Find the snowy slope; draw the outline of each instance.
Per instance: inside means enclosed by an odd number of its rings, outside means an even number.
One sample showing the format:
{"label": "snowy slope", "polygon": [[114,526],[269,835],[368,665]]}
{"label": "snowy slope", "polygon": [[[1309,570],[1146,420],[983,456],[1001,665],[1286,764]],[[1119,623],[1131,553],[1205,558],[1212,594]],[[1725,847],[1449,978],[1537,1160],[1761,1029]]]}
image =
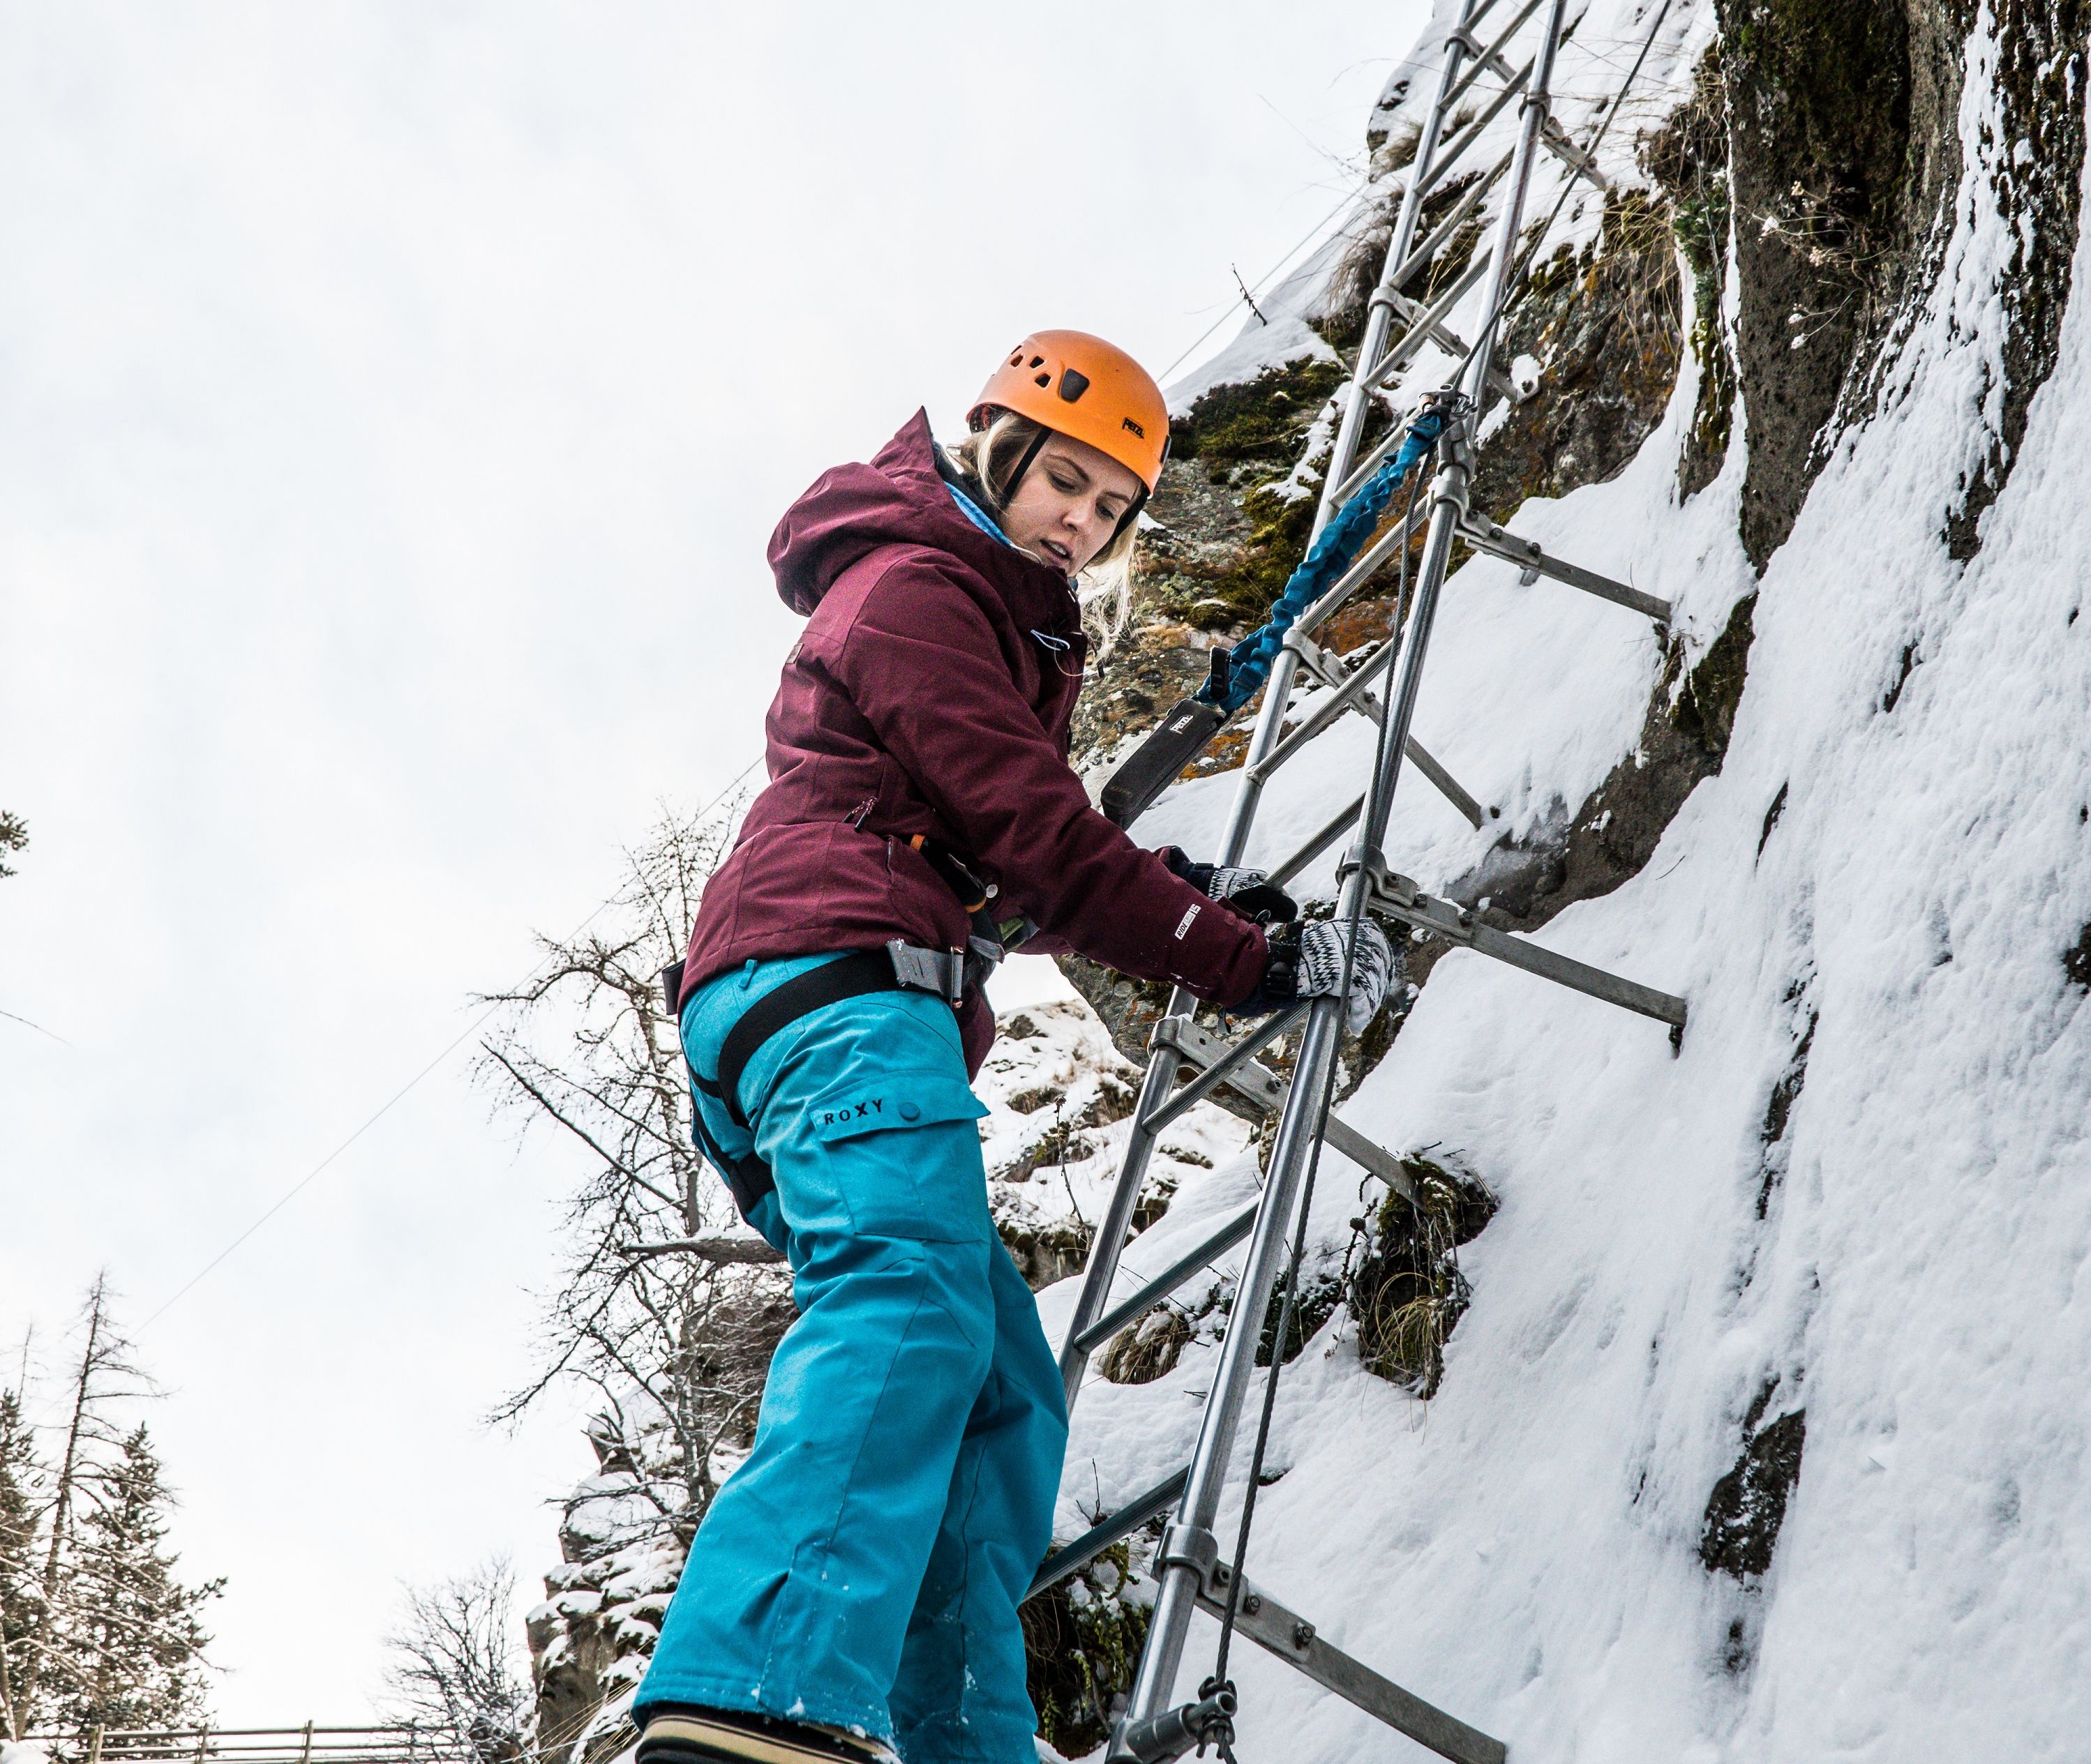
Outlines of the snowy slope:
{"label": "snowy slope", "polygon": [[[1390,1147],[1455,1147],[1503,1203],[1461,1260],[1475,1291],[1430,1405],[1363,1373],[1341,1314],[1287,1372],[1249,1572],[1344,1646],[1536,1761],[2063,1758],[2090,1756],[2091,1521],[2081,1495],[2091,1400],[2091,1309],[2075,1306],[2091,1241],[2091,1014],[2062,959],[2091,918],[2091,620],[2082,619],[2081,512],[2091,497],[2091,315],[2078,307],[1974,561],[1948,558],[1941,525],[1985,449],[2009,238],[1984,177],[1968,178],[1936,286],[1922,303],[1880,412],[1845,439],[1760,583],[1747,688],[1722,771],[1694,792],[1639,877],[1553,920],[1539,940],[1690,997],[1692,1022],[1675,1055],[1661,1027],[1462,953],[1440,963],[1391,1052],[1343,1112]],[[1517,831],[1580,802],[1632,746],[1660,656],[1646,626],[1628,613],[1484,561],[1448,583],[1416,730]],[[1688,367],[1665,422],[1627,473],[1511,521],[1562,554],[1671,597],[1701,648],[1752,581],[1735,536],[1742,445],[1712,487],[1680,503],[1675,463],[1697,389]],[[1199,1340],[1160,1381],[1084,1392],[1063,1492],[1063,1532],[1182,1461],[1215,1356]],[[1803,1463],[1769,1571],[1738,1580],[1701,1562],[1708,1499],[1754,1425],[1805,1412]],[[1244,1755],[1313,1761],[1423,1755],[1255,1651],[1238,1659]],[[1369,760],[1369,729],[1352,718],[1278,787],[1257,849],[1277,853],[1356,791]],[[1404,779],[1389,852],[1428,886],[1466,870],[1494,836],[1472,833],[1412,776]],[[1234,781],[1179,786],[1140,828],[1144,840],[1211,846]],[[1225,1168],[1188,1181],[1140,1267],[1244,1190]],[[1679,4],[1650,72],[1674,99],[1711,28],[1710,6]],[[1359,1173],[1331,1155],[1315,1207],[1317,1244],[1339,1251],[1359,1203]],[[1971,169],[1996,134],[1978,26],[1960,131]],[[1628,1],[1595,0],[1577,38],[1611,56],[1646,28]],[[1210,1668],[1208,1628],[1187,1656],[1183,1692]],[[1072,1282],[1042,1295],[1050,1327],[1064,1327]]]}

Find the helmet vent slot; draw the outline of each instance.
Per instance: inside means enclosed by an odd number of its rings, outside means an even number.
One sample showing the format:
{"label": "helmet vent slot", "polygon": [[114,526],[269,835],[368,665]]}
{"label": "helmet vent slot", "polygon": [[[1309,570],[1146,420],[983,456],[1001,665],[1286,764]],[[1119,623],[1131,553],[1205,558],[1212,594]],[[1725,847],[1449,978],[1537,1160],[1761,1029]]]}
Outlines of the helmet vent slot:
{"label": "helmet vent slot", "polygon": [[1034,376],[1034,383],[1041,388],[1048,387],[1050,384],[1050,375],[1041,372]]}
{"label": "helmet vent slot", "polygon": [[1037,369],[1043,365],[1044,359],[1041,355],[1033,355],[1028,364],[1032,369]]}

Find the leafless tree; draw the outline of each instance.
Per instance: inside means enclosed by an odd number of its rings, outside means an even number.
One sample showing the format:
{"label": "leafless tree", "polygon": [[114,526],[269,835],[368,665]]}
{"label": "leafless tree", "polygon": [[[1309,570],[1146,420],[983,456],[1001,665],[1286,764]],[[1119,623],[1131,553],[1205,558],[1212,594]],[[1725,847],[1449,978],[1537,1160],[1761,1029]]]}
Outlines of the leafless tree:
{"label": "leafless tree", "polygon": [[[591,1388],[600,1408],[591,1431],[606,1468],[626,1473],[664,1527],[688,1538],[716,1489],[718,1450],[747,1443],[784,1301],[779,1274],[749,1261],[771,1258],[748,1237],[718,1241],[735,1224],[727,1193],[691,1142],[688,1082],[676,1028],[659,991],[658,970],[682,948],[705,883],[724,854],[734,819],[666,816],[629,857],[627,882],[584,934],[569,940],[540,940],[545,961],[523,987],[489,997],[509,1008],[484,1048],[479,1072],[531,1124],[552,1126],[583,1151],[588,1168],[566,1210],[569,1256],[558,1286],[546,1297],[541,1371],[496,1410],[497,1420],[514,1419],[556,1381],[573,1376]],[[649,1253],[668,1242],[691,1246],[674,1254]]]}
{"label": "leafless tree", "polygon": [[528,1752],[532,1693],[515,1653],[514,1576],[508,1560],[496,1557],[464,1577],[406,1591],[402,1624],[386,1641],[393,1656],[385,1677],[394,1719],[414,1724],[437,1737],[438,1749],[485,1764],[513,1764]]}

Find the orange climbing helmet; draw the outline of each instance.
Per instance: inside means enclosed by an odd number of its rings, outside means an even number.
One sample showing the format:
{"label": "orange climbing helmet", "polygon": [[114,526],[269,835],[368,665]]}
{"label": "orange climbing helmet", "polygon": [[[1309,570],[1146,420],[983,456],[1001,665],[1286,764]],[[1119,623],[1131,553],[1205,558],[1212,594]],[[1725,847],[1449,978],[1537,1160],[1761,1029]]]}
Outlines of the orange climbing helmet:
{"label": "orange climbing helmet", "polygon": [[977,431],[987,426],[997,409],[1011,411],[1055,432],[1093,446],[1136,475],[1150,493],[1155,488],[1169,450],[1169,419],[1166,401],[1153,378],[1126,352],[1097,337],[1076,330],[1054,329],[1033,333],[1008,354],[989,379],[968,414],[968,426]]}

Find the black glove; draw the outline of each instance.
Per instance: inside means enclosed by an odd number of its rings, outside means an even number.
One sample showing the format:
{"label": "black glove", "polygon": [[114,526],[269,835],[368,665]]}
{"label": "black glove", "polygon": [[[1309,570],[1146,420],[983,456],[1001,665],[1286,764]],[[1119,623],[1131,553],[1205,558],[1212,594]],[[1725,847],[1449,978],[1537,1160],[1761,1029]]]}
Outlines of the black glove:
{"label": "black glove", "polygon": [[[1341,987],[1343,962],[1342,927],[1332,922],[1317,922],[1304,927],[1281,926],[1269,933],[1270,957],[1257,989],[1233,1009],[1240,1014],[1263,1015],[1314,997],[1336,996]],[[1395,952],[1376,923],[1368,919],[1360,923],[1346,1004],[1346,1026],[1352,1035],[1360,1034],[1378,1013],[1390,990],[1396,971]]]}
{"label": "black glove", "polygon": [[1299,916],[1297,905],[1283,890],[1266,882],[1267,871],[1250,867],[1220,866],[1192,862],[1179,848],[1168,846],[1159,852],[1173,872],[1214,901],[1222,902],[1241,916],[1261,925],[1292,921]]}

